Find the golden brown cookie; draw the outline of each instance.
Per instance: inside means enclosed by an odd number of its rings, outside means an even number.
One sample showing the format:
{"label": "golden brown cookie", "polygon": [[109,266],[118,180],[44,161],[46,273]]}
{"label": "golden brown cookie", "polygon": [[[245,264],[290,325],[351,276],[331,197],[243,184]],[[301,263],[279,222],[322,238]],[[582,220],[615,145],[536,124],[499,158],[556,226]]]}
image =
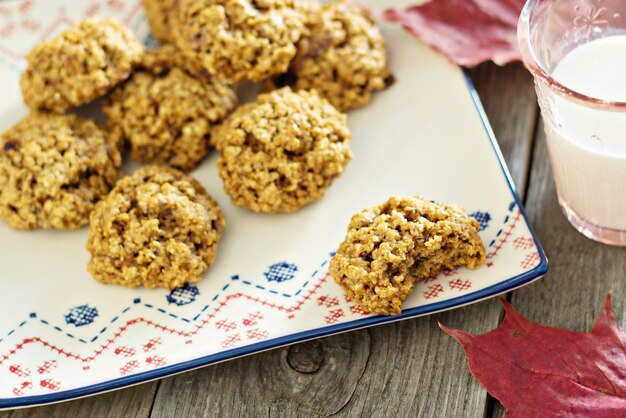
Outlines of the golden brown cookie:
{"label": "golden brown cookie", "polygon": [[173,289],[188,283],[200,281],[203,274],[214,261],[219,241],[225,226],[225,220],[218,205],[196,180],[174,169],[156,166],[145,166],[130,176],[121,179],[108,196],[97,204],[90,218],[90,227],[87,248],[92,255],[87,268],[94,278],[103,283],[120,284],[129,287],[143,286],[148,288],[159,287]]}
{"label": "golden brown cookie", "polygon": [[180,0],[142,0],[148,22],[154,34],[155,38],[164,43],[173,42],[177,28],[178,5]]}
{"label": "golden brown cookie", "polygon": [[303,16],[294,7],[294,0],[181,0],[179,11],[180,30],[176,42],[186,55],[200,64],[213,76],[232,82],[244,79],[255,81],[261,81],[274,74],[285,72],[291,59],[295,56],[297,43],[303,29]]}
{"label": "golden brown cookie", "polygon": [[27,57],[28,67],[22,75],[20,82],[24,101],[30,108],[63,113],[69,108],[83,104],[105,94],[130,75],[134,66],[139,62],[144,48],[131,31],[113,19],[89,18],[72,26],[55,38],[38,43]]}
{"label": "golden brown cookie", "polygon": [[236,205],[260,212],[289,212],[322,197],[334,180],[342,174],[352,157],[349,146],[351,134],[346,125],[346,117],[314,92],[292,92],[288,87],[258,96],[258,101],[240,106],[214,133],[214,140],[220,155],[218,162],[219,173],[224,181],[224,188]]}
{"label": "golden brown cookie", "polygon": [[317,6],[309,6],[306,10],[306,29],[298,45],[297,54],[290,66],[288,72],[274,77],[268,87],[289,85],[296,89],[315,89],[338,109],[343,111],[359,107],[369,103],[373,92],[383,89],[394,81],[387,67],[387,61],[385,41],[373,18],[362,8],[349,2],[340,1]]}
{"label": "golden brown cookie", "polygon": [[117,181],[121,158],[119,151],[109,141],[105,133],[92,120],[86,120],[74,115],[58,115],[34,112],[0,136],[0,218],[6,220],[11,227],[19,229],[50,228],[78,228],[88,222],[89,214],[97,201],[108,193]]}
{"label": "golden brown cookie", "polygon": [[103,108],[112,137],[117,141],[127,142],[130,146],[132,158],[141,162],[166,164],[185,171],[190,171],[207,155],[212,127],[222,121],[236,106],[237,98],[231,87],[217,80],[196,78],[176,66],[168,70],[166,65],[156,59],[149,63],[152,69],[158,69],[158,75],[148,71],[139,71],[107,97]]}
{"label": "golden brown cookie", "polygon": [[346,238],[330,261],[330,271],[336,283],[342,287],[349,298],[369,312],[386,315],[400,315],[402,302],[408,297],[417,281],[437,275],[440,270],[464,266],[474,269],[485,262],[485,249],[478,233],[479,223],[469,216],[459,206],[433,203],[420,197],[391,197],[386,203],[355,214],[350,221]]}

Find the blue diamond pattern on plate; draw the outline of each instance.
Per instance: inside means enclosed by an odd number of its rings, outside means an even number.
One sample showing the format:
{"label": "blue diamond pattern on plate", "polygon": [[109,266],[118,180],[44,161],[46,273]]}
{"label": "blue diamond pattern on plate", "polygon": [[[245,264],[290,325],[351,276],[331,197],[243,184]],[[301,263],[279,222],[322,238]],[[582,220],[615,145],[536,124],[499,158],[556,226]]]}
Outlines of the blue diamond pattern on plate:
{"label": "blue diamond pattern on plate", "polygon": [[65,315],[65,320],[68,325],[73,325],[77,327],[86,325],[91,324],[98,315],[98,311],[95,307],[91,307],[85,304],[72,308],[69,313]]}
{"label": "blue diamond pattern on plate", "polygon": [[173,290],[166,296],[168,303],[175,304],[179,306],[186,305],[195,301],[196,296],[200,293],[199,289],[195,286],[186,283],[183,287],[180,287]]}
{"label": "blue diamond pattern on plate", "polygon": [[279,283],[285,281],[295,278],[295,272],[298,272],[298,267],[294,264],[285,262],[281,262],[271,265],[268,270],[268,271],[264,273],[265,276],[268,281],[275,281]]}

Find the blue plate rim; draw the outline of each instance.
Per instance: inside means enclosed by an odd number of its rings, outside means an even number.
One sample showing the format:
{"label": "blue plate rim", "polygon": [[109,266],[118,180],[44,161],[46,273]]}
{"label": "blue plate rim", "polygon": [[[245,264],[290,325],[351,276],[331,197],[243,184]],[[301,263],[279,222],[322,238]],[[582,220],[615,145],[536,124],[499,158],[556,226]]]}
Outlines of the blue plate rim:
{"label": "blue plate rim", "polygon": [[19,408],[49,404],[81,398],[147,382],[221,362],[272,349],[344,332],[426,315],[462,306],[502,294],[541,278],[548,270],[548,261],[535,233],[530,224],[509,172],[498,144],[468,70],[462,69],[474,105],[493,148],[514,200],[528,226],[529,230],[539,254],[540,263],[532,269],[481,290],[443,301],[404,310],[400,315],[391,317],[385,316],[375,316],[301,332],[213,354],[152,370],[91,385],[50,394],[10,398],[0,398],[0,410]]}

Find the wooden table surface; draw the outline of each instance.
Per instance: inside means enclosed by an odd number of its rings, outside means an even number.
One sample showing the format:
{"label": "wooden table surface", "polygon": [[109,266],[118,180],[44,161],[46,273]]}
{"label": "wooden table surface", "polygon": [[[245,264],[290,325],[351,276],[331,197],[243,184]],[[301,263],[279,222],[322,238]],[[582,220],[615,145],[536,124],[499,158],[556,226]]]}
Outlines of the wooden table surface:
{"label": "wooden table surface", "polygon": [[[352,416],[385,417],[423,416],[428,417],[501,417],[504,413],[502,406],[487,394],[469,372],[464,354],[459,344],[440,330],[436,322],[475,333],[483,333],[497,326],[502,316],[501,304],[496,298],[444,313],[348,333],[278,349],[110,393],[71,402],[31,409],[0,413],[0,418],[17,417],[191,417],[200,416],[231,417]],[[521,313],[536,321],[580,331],[589,330],[598,314],[608,291],[612,290],[614,298],[614,313],[619,324],[626,325],[625,301],[626,293],[626,250],[598,244],[584,237],[568,224],[557,203],[542,126],[530,75],[518,63],[501,68],[486,63],[471,73],[532,223],[549,259],[549,271],[546,277],[507,296]]]}

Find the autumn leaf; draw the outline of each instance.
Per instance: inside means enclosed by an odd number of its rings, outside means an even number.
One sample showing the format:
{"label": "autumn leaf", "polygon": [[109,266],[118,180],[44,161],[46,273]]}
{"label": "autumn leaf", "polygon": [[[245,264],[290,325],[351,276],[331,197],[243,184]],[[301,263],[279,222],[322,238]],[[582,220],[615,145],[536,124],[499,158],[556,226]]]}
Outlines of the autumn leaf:
{"label": "autumn leaf", "polygon": [[474,335],[440,325],[442,329],[462,344],[468,359],[470,370],[491,395],[498,399],[506,409],[508,418],[521,417],[551,417],[556,416],[579,417],[626,417],[626,333],[618,327],[611,312],[611,298],[609,294],[606,299],[603,312],[590,332],[578,332],[547,326],[532,322],[514,310],[510,304],[503,300],[506,316],[499,327],[483,335]]}
{"label": "autumn leaf", "polygon": [[425,4],[411,7],[404,10],[388,9],[379,14],[385,19],[400,24],[427,44],[446,55],[454,62],[462,66],[472,67],[489,60],[501,65],[520,59],[516,33],[517,21],[526,0],[433,0]]}

